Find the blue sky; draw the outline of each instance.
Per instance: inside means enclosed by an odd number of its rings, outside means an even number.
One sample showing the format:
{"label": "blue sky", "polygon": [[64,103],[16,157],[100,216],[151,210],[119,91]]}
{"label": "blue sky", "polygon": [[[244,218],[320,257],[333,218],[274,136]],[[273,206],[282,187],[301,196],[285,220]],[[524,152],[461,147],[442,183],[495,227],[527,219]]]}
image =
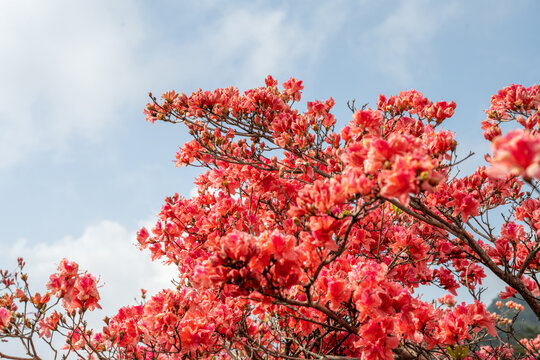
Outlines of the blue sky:
{"label": "blue sky", "polygon": [[0,241],[0,268],[14,268],[16,256],[25,256],[38,281],[44,281],[64,255],[102,276],[104,305],[111,313],[117,305],[131,301],[141,286],[155,290],[169,283],[165,271],[134,249],[135,231],[142,225],[152,223],[165,197],[177,192],[188,197],[197,169],[174,168],[172,160],[178,147],[188,139],[184,127],[146,123],[142,114],[149,90],[158,95],[171,88],[181,92],[235,85],[243,89],[262,85],[268,73],[282,82],[293,76],[305,81],[304,100],[335,98],[335,114],[342,125],[351,118],[346,101],[375,104],[380,93],[391,95],[414,87],[433,100],[455,100],[458,106],[455,115],[445,126],[456,132],[461,154],[475,151],[477,156],[463,166],[465,173],[481,162],[488,148],[481,135],[480,124],[492,94],[510,83],[534,84],[540,80],[540,52],[538,24],[540,5],[535,1],[290,1],[185,1],[19,1],[0,1]]}

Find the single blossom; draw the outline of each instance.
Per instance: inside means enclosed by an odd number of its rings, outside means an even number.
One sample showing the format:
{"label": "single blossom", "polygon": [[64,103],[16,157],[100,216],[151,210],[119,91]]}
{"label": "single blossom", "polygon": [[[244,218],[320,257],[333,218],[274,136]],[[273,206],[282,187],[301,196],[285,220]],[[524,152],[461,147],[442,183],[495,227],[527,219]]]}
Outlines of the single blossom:
{"label": "single blossom", "polygon": [[487,171],[490,176],[502,178],[508,175],[520,176],[526,178],[540,178],[540,136],[532,134],[523,130],[513,130],[504,136],[500,136],[494,139],[491,146],[493,154],[490,160],[492,166]]}
{"label": "single blossom", "polygon": [[8,309],[4,307],[0,307],[0,331],[2,328],[6,328],[9,324],[11,320],[12,316],[12,312]]}

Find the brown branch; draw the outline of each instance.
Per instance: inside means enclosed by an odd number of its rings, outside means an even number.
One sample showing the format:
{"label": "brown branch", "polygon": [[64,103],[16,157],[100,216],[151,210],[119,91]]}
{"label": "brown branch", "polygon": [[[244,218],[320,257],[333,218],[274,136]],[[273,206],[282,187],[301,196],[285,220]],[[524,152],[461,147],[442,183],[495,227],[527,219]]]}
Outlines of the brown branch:
{"label": "brown branch", "polygon": [[527,268],[529,264],[533,261],[537,254],[540,250],[540,245],[537,241],[535,248],[530,251],[520,269],[517,275],[520,279],[522,275],[523,275]]}
{"label": "brown branch", "polygon": [[520,294],[531,308],[540,321],[540,302],[523,283],[520,278],[513,275],[500,269],[480,246],[478,242],[473,239],[464,228],[450,223],[443,219],[426,206],[414,198],[411,198],[411,205],[413,209],[421,212],[421,214],[416,212],[394,199],[383,198],[411,216],[420,220],[430,225],[444,229],[463,241],[466,244],[478,255],[482,264],[484,265],[497,276]]}
{"label": "brown branch", "polygon": [[282,299],[277,299],[273,302],[278,305],[282,304],[283,305],[287,304],[292,305],[303,307],[309,307],[317,310],[323,313],[330,318],[338,323],[347,331],[353,334],[358,334],[358,329],[347,322],[332,311],[318,303],[311,302],[304,302],[296,300],[285,298],[280,298]]}
{"label": "brown branch", "polygon": [[30,358],[13,356],[8,355],[1,352],[0,353],[0,358],[14,360],[42,360],[41,358],[36,355],[35,356]]}

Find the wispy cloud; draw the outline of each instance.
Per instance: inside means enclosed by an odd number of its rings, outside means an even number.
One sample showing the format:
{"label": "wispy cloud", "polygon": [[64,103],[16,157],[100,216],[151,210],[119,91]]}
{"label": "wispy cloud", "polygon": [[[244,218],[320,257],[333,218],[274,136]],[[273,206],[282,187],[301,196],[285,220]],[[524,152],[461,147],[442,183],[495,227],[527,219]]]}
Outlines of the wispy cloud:
{"label": "wispy cloud", "polygon": [[[0,7],[0,67],[1,71],[0,94],[4,104],[0,110],[0,169],[9,168],[39,152],[69,150],[69,139],[99,139],[107,128],[118,124],[127,109],[145,101],[145,93],[150,90],[159,91],[179,79],[183,81],[173,86],[191,86],[211,80],[215,83],[226,82],[249,86],[262,82],[267,73],[290,72],[290,67],[296,64],[306,64],[313,59],[336,25],[328,21],[321,21],[320,12],[330,13],[337,19],[343,11],[339,7],[324,4],[314,8],[307,19],[291,17],[284,8],[275,10],[256,3],[244,8],[228,5],[217,11],[218,4],[209,1],[198,5],[198,13],[202,20],[186,33],[171,31],[165,27],[153,24],[146,9],[128,0],[87,2],[51,1],[45,2],[36,0],[24,2],[1,2]],[[194,21],[188,15],[178,11],[178,22]]]}
{"label": "wispy cloud", "polygon": [[96,3],[82,2],[53,1],[45,3],[38,1],[22,2],[1,2],[0,7],[0,68],[2,72],[0,95],[4,104],[0,110],[0,168],[10,167],[35,152],[61,148],[71,136],[93,137],[117,116],[118,106],[133,96],[134,70],[133,52],[142,35],[139,16],[136,8],[127,1],[111,4],[102,2],[100,7]]}
{"label": "wispy cloud", "polygon": [[384,19],[362,35],[361,47],[363,51],[363,56],[372,57],[370,64],[379,71],[404,83],[413,79],[415,75],[429,67],[429,60],[432,55],[429,51],[433,49],[433,40],[437,38],[439,30],[459,13],[458,5],[455,1],[445,2],[433,2],[425,0],[402,0]]}
{"label": "wispy cloud", "polygon": [[201,61],[210,69],[216,69],[226,79],[242,86],[253,85],[254,81],[261,83],[265,76],[271,73],[277,76],[291,76],[291,69],[305,69],[315,62],[325,44],[339,29],[346,12],[340,1],[313,6],[304,16],[299,16],[286,7],[270,8],[259,6],[251,6],[243,8],[226,7],[219,18],[213,23],[209,25],[197,40],[197,44],[191,44],[187,51],[202,50],[204,55],[193,59]]}

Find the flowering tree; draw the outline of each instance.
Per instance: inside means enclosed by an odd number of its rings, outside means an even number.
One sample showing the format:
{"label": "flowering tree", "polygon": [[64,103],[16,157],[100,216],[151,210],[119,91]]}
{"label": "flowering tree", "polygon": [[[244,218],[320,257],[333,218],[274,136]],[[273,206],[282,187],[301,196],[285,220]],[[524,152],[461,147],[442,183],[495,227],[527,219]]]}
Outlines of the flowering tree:
{"label": "flowering tree", "polygon": [[[481,285],[487,271],[508,284],[499,298],[523,298],[540,320],[540,289],[537,275],[540,264],[540,202],[538,186],[540,175],[540,86],[511,85],[494,95],[482,126],[485,138],[493,145],[489,168],[481,167],[469,176],[458,177],[455,135],[440,125],[455,112],[455,102],[432,102],[413,89],[387,98],[381,94],[376,109],[349,105],[354,114],[348,125],[336,132],[332,100],[308,102],[304,114],[293,107],[301,98],[302,82],[291,78],[280,88],[270,75],[265,86],[242,93],[233,87],[184,95],[171,91],[151,100],[145,111],[147,120],[184,124],[193,138],[176,155],[176,166],[193,165],[207,169],[196,180],[198,194],[189,200],[177,195],[167,198],[153,230],[141,229],[137,236],[141,249],[149,249],[153,258],[178,266],[179,278],[176,288],[163,291],[106,319],[101,333],[85,328],[84,314],[98,306],[97,280],[64,258],[51,278],[45,296],[30,293],[21,259],[16,272],[2,272],[4,290],[0,299],[0,339],[20,338],[28,356],[10,356],[0,352],[0,359],[39,359],[33,343],[37,334],[53,347],[52,338],[57,332],[67,339],[65,350],[81,358],[104,359],[511,359],[517,356],[495,328],[512,321],[489,314],[481,300]],[[417,293],[420,285],[440,287],[448,293],[436,303],[423,300]],[[528,360],[540,356],[540,337],[521,341],[521,351]],[[470,304],[455,302],[457,289],[465,288],[475,300]],[[514,129],[502,135],[501,123],[514,122]],[[510,301],[506,306],[519,309],[519,305]],[[64,311],[55,311],[60,301]]]}

